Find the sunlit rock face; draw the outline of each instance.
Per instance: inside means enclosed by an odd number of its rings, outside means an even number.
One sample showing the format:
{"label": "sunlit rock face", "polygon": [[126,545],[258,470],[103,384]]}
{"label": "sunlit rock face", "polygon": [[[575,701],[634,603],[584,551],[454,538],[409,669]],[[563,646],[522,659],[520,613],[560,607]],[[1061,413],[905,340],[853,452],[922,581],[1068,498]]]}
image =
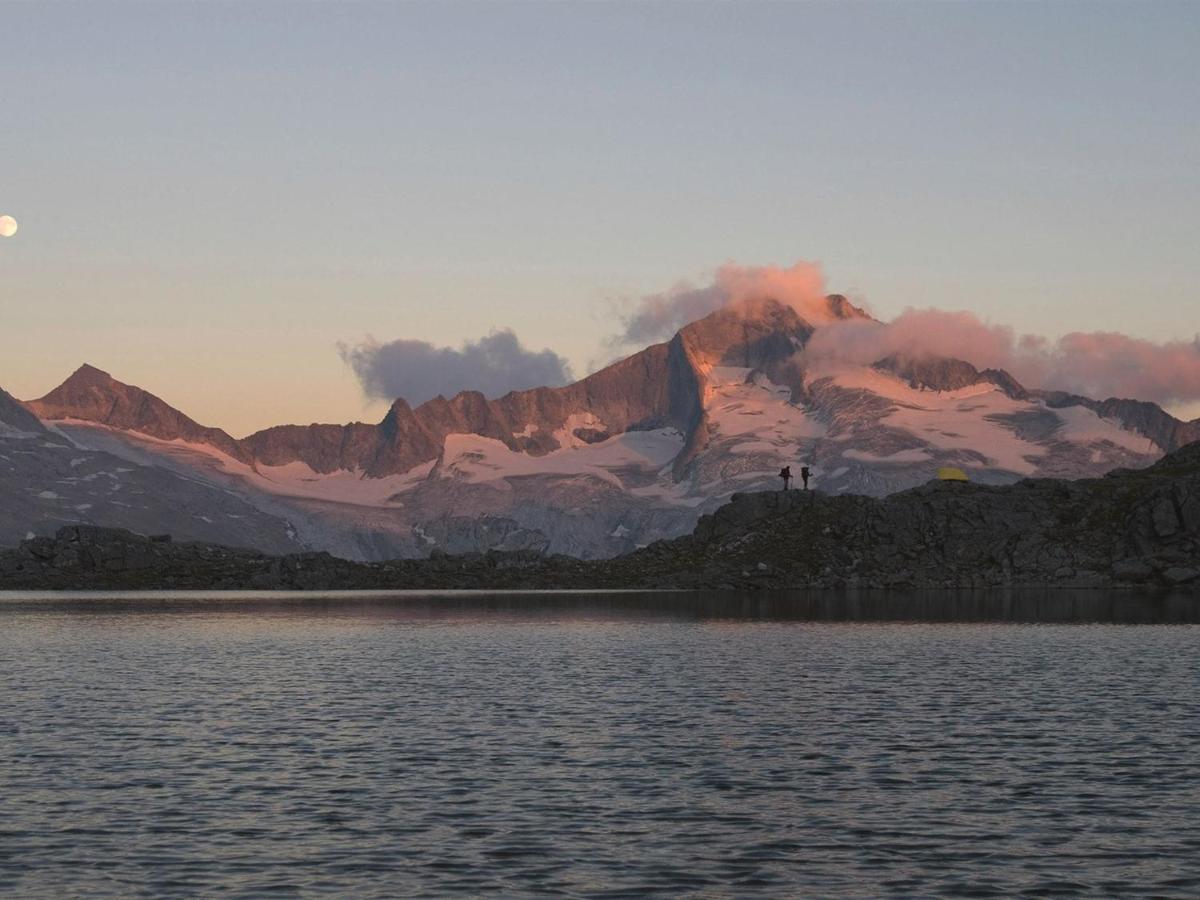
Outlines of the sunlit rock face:
{"label": "sunlit rock face", "polygon": [[[975,482],[1001,484],[1040,474],[1072,478],[1101,474],[1117,466],[1141,467],[1200,435],[1200,424],[1177,421],[1155,405],[1126,399],[1099,401],[1022,386],[1010,374],[943,357],[886,357],[867,366],[808,356],[804,349],[817,329],[832,321],[871,319],[844,298],[834,294],[805,318],[794,307],[768,299],[743,300],[683,327],[670,341],[653,345],[568,386],[512,392],[496,399],[474,390],[412,406],[398,398],[380,423],[280,425],[240,439],[195,422],[157,397],[86,365],[50,394],[22,406],[8,397],[9,418],[47,422],[63,445],[121,460],[123,469],[166,480],[154,488],[167,511],[184,483],[213,494],[189,497],[188,517],[205,528],[206,539],[278,550],[278,536],[295,547],[321,549],[358,560],[511,546],[590,557],[612,556],[691,529],[700,515],[724,503],[732,493],[778,488],[780,467],[809,465],[815,490],[881,496],[925,483],[943,466],[963,468]],[[134,508],[78,501],[71,521],[138,528]],[[253,530],[221,506],[218,496],[235,499],[261,517]],[[173,531],[168,512],[157,530]]]}
{"label": "sunlit rock face", "polygon": [[85,363],[64,382],[44,397],[28,402],[28,408],[43,420],[77,419],[107,426],[117,430],[135,432],[165,441],[180,440],[207,445],[236,458],[247,459],[237,441],[220,429],[202,426],[149,392],[117,381],[107,373]]}

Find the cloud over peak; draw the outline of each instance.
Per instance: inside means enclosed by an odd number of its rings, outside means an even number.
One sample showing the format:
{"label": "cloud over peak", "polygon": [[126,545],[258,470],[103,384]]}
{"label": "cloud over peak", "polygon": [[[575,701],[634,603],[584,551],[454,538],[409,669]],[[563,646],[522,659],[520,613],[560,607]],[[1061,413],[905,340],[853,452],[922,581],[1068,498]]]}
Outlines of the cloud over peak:
{"label": "cloud over peak", "polygon": [[400,397],[415,405],[439,395],[450,397],[464,390],[478,390],[490,397],[498,397],[510,391],[543,386],[559,386],[574,380],[568,361],[551,350],[533,351],[525,348],[511,329],[498,329],[476,341],[467,340],[458,348],[436,346],[426,341],[402,339],[381,343],[371,338],[354,345],[338,344],[338,350],[343,360],[354,372],[367,396],[390,401]]}
{"label": "cloud over peak", "polygon": [[970,311],[910,308],[888,323],[864,318],[838,319],[827,301],[823,275],[818,265],[801,261],[789,266],[750,266],[729,262],[717,269],[710,284],[699,286],[683,281],[666,291],[641,297],[621,319],[621,331],[608,340],[612,348],[625,348],[668,339],[683,326],[719,309],[766,297],[786,303],[817,329],[804,352],[811,358],[837,358],[867,366],[890,355],[949,357],[965,360],[980,368],[1004,368],[1029,387],[1066,391],[1100,399],[1111,397],[1132,398],[1172,405],[1200,401],[1200,339],[1156,342],[1119,333],[1075,331],[1054,340],[1037,334],[1019,334],[1009,327],[988,322]]}
{"label": "cloud over peak", "polygon": [[824,291],[824,278],[819,265],[800,261],[789,267],[769,266],[745,266],[730,262],[718,268],[711,283],[701,287],[684,281],[664,292],[644,296],[637,301],[632,311],[621,317],[622,331],[609,341],[615,346],[640,345],[668,339],[682,327],[726,306],[750,300],[772,299],[791,305],[800,316],[816,326],[831,319]]}

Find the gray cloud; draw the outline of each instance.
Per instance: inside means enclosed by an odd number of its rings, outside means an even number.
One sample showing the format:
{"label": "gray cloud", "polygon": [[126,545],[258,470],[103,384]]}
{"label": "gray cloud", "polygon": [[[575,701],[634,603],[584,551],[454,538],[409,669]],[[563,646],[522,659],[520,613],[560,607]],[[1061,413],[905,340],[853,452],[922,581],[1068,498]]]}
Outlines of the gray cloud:
{"label": "gray cloud", "polygon": [[383,343],[370,339],[356,345],[338,344],[339,354],[355,373],[368,396],[391,401],[401,396],[414,406],[439,394],[449,397],[464,390],[479,390],[489,397],[498,397],[510,391],[542,386],[560,386],[574,379],[566,359],[548,349],[537,352],[525,348],[511,329],[501,329],[474,341],[465,341],[460,348],[438,347],[426,341],[404,339]]}
{"label": "gray cloud", "polygon": [[705,316],[731,302],[728,293],[716,285],[697,287],[682,283],[668,291],[645,296],[639,299],[634,310],[622,318],[622,332],[609,340],[612,345],[640,345],[667,340],[684,326]]}

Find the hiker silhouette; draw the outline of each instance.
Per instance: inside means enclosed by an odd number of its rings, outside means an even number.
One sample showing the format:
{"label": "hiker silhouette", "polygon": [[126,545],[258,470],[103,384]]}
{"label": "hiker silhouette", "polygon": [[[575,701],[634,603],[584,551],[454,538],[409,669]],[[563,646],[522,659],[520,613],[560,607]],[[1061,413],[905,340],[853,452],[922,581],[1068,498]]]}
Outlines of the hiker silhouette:
{"label": "hiker silhouette", "polygon": [[804,490],[807,490],[810,477],[810,468],[807,466],[802,466],[800,472]]}
{"label": "hiker silhouette", "polygon": [[784,489],[785,491],[789,489],[792,476],[790,470],[790,466],[784,466],[779,473],[784,482]]}

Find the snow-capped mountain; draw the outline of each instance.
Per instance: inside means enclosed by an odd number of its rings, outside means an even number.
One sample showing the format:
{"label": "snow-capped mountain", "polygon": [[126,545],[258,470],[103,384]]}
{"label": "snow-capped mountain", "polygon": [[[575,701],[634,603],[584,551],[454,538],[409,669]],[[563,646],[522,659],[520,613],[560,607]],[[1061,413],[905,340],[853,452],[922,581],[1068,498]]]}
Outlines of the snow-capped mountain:
{"label": "snow-capped mountain", "polygon": [[[1200,435],[1200,422],[1181,423],[1155,405],[1131,400],[1096,400],[1028,389],[1001,370],[981,370],[956,359],[885,357],[869,367],[807,357],[803,350],[816,329],[832,321],[869,318],[840,295],[805,313],[771,299],[742,302],[687,325],[667,342],[651,346],[571,385],[514,392],[493,400],[473,391],[412,406],[398,398],[379,424],[276,426],[241,439],[195,422],[154,395],[85,365],[48,395],[22,405],[10,400],[10,416],[36,416],[73,449],[122,460],[127,471],[151,470],[237,502],[256,510],[270,539],[232,530],[225,543],[250,543],[274,550],[279,532],[296,545],[362,559],[503,548],[534,548],[585,556],[607,556],[690,530],[696,519],[738,491],[778,488],[780,466],[809,464],[816,490],[883,495],[928,481],[939,466],[962,466],[978,481],[1003,483],[1034,475],[1090,476],[1121,466],[1142,466]],[[69,505],[81,521],[127,526],[134,513],[77,502]],[[230,512],[192,513],[218,524]],[[164,524],[161,529],[192,537],[188,529]]]}

